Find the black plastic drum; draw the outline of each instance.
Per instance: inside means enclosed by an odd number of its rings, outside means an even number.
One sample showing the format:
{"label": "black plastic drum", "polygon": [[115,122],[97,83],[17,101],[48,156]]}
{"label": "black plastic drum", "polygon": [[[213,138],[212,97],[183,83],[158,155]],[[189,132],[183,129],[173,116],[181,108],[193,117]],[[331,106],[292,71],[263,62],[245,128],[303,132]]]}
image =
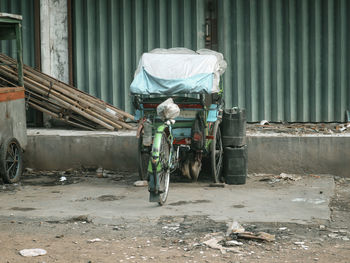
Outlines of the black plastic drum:
{"label": "black plastic drum", "polygon": [[228,184],[245,184],[246,180],[247,172],[247,145],[240,147],[225,147],[224,150],[224,172],[225,182]]}
{"label": "black plastic drum", "polygon": [[222,127],[222,141],[224,147],[238,147],[242,146],[246,144],[246,118],[245,109],[235,108],[225,109],[223,113],[223,120],[221,125]]}

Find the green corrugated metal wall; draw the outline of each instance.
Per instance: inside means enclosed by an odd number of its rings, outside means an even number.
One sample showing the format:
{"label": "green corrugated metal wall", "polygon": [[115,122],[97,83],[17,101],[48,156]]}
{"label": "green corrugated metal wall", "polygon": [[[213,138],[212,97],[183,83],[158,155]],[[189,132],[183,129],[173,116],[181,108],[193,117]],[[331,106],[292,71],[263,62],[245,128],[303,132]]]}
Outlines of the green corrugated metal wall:
{"label": "green corrugated metal wall", "polygon": [[[35,38],[34,30],[35,32],[34,21],[34,0],[0,0],[0,12],[6,13],[10,13],[22,15],[23,47],[23,59],[25,64],[29,65],[34,67],[35,63],[35,44],[34,36]],[[16,58],[16,45],[15,41],[0,41],[0,52],[8,55],[12,57]]]}
{"label": "green corrugated metal wall", "polygon": [[291,0],[287,1],[273,0],[219,0],[219,16],[219,50],[223,52],[229,66],[225,76],[225,95],[228,106],[237,105],[247,108],[247,120],[252,121],[258,121],[264,119],[275,121],[284,120],[294,122],[314,122],[345,121],[345,110],[350,108],[350,1],[346,0]]}
{"label": "green corrugated metal wall", "polygon": [[[35,40],[34,9],[34,0],[0,0],[0,12],[6,13],[10,13],[22,15],[23,52],[23,59],[24,63],[33,67],[35,66]],[[15,41],[0,41],[0,52],[8,55],[16,59],[16,45]],[[36,113],[32,108],[27,111],[27,125],[33,125],[37,122]]]}
{"label": "green corrugated metal wall", "polygon": [[204,47],[204,2],[199,0],[175,0],[171,1],[153,0],[131,0],[117,1],[113,0],[99,1],[75,0],[73,4],[73,45],[74,83],[76,87],[99,97],[129,112],[133,112],[129,92],[129,87],[139,59],[142,53],[159,47],[164,48],[183,46],[195,50]]}
{"label": "green corrugated metal wall", "polygon": [[[218,0],[218,21],[219,51],[223,52],[229,66],[225,75],[225,100],[228,107],[236,105],[247,108],[247,120],[256,122],[264,119],[275,121],[307,122],[344,121],[345,110],[350,108],[350,0]],[[204,32],[206,0],[119,0],[99,1],[75,0],[73,4],[73,35],[74,80],[77,87],[132,113],[129,94],[129,87],[141,53],[157,47],[167,48],[171,47],[184,46],[195,50],[204,47]]]}

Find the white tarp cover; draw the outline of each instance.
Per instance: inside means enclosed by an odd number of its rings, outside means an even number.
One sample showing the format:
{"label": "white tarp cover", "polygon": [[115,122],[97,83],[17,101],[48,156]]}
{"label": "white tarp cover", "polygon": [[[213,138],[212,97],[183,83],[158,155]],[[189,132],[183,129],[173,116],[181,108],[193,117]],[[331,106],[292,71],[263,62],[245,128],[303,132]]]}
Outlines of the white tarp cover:
{"label": "white tarp cover", "polygon": [[221,53],[205,49],[199,50],[195,52],[191,50],[183,48],[171,49],[156,49],[142,55],[141,59],[135,74],[135,78],[131,86],[131,93],[158,94],[163,94],[171,88],[171,93],[193,92],[196,93],[202,93],[203,91],[207,93],[215,93],[219,92],[220,75],[223,74],[226,68],[226,64]]}

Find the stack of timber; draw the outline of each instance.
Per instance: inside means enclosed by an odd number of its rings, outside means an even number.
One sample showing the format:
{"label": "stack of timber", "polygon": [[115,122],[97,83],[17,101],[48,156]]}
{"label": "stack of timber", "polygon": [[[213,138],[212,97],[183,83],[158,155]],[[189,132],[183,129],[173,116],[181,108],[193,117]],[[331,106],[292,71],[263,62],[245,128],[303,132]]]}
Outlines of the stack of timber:
{"label": "stack of timber", "polygon": [[[62,82],[28,66],[24,65],[23,70],[24,80],[24,84],[27,102],[30,107],[50,115],[55,118],[65,122],[76,127],[89,130],[104,129],[112,130],[127,129],[133,129],[133,126],[125,122],[127,119],[134,120],[132,115],[117,108],[99,99]],[[3,85],[14,86],[18,79],[16,61],[6,55],[0,54],[0,81]]]}

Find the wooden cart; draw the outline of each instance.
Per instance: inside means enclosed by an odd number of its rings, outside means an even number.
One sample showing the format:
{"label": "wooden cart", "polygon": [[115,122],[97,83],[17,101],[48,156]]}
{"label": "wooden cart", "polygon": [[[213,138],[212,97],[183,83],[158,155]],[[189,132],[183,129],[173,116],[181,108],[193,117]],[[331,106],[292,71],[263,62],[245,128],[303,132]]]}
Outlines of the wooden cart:
{"label": "wooden cart", "polygon": [[[27,143],[26,125],[25,104],[25,94],[23,84],[23,72],[22,49],[22,30],[21,26],[22,16],[0,13],[0,40],[7,41],[12,44],[10,41],[15,41],[17,60],[16,58],[18,80],[16,81],[10,82],[4,79],[0,78],[0,173],[5,183],[14,183],[19,181],[23,168],[23,152]],[[0,64],[1,68],[5,64]]]}

